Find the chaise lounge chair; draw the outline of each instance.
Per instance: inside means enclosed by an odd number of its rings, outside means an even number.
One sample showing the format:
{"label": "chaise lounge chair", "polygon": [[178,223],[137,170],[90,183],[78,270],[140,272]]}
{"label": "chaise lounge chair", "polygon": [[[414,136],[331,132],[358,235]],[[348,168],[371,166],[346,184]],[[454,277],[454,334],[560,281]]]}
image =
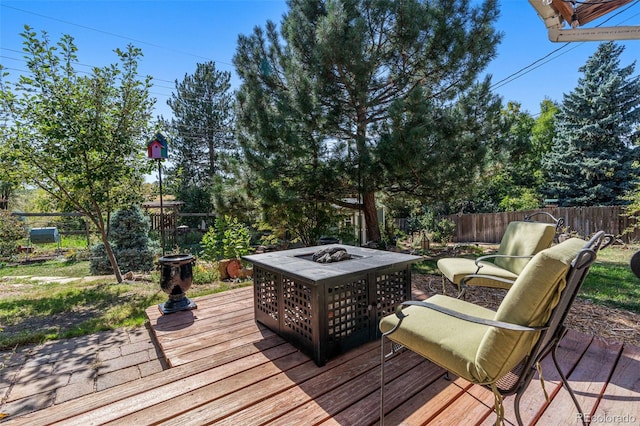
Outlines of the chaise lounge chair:
{"label": "chaise lounge chair", "polygon": [[509,223],[501,240],[497,253],[480,257],[475,259],[456,257],[438,259],[437,266],[443,276],[443,294],[446,294],[446,282],[449,281],[458,286],[458,298],[463,297],[468,285],[509,289],[522,270],[536,253],[547,248],[552,244],[558,228],[565,221],[551,217],[555,223],[534,222],[529,219],[534,215],[528,217],[523,221],[514,221]]}

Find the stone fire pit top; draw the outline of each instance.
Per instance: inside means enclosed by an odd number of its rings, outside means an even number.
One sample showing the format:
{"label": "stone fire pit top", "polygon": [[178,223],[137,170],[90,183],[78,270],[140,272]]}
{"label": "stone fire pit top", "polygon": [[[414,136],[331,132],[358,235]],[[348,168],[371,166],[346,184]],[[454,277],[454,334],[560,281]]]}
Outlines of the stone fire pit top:
{"label": "stone fire pit top", "polygon": [[[324,245],[308,247],[243,256],[243,259],[263,268],[278,272],[285,273],[296,278],[315,283],[341,276],[360,273],[366,271],[404,265],[422,260],[422,257],[400,253],[339,244]],[[337,262],[327,263],[317,263],[310,259],[316,251],[331,247],[344,247],[353,258]]]}

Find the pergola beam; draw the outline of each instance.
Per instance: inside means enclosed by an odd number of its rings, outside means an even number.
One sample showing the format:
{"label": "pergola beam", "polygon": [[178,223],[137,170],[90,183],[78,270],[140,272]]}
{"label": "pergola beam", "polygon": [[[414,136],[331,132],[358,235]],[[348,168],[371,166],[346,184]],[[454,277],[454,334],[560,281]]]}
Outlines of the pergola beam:
{"label": "pergola beam", "polygon": [[635,40],[640,39],[640,26],[622,26],[620,27],[590,28],[580,28],[560,30],[551,28],[548,31],[550,41],[555,42],[595,41],[630,40]]}
{"label": "pergola beam", "polygon": [[585,3],[579,4],[576,8],[576,14],[578,19],[579,27],[598,18],[634,0],[612,0],[605,2],[598,0],[595,4]]}
{"label": "pergola beam", "polygon": [[[546,7],[556,10],[562,17],[566,22],[570,23],[573,28],[577,24],[574,24],[576,16],[574,14],[574,10],[571,3],[567,2],[563,0],[552,0],[551,5]],[[537,0],[542,6],[542,0]]]}
{"label": "pergola beam", "polygon": [[[596,41],[625,40],[640,39],[640,26],[632,26],[585,28],[578,28],[586,23],[598,18],[632,1],[633,0],[614,0],[604,3],[600,1],[581,3],[574,9],[573,4],[565,0],[528,0],[544,22],[548,32],[549,40],[553,42]],[[571,24],[571,28],[563,28],[566,21]]]}

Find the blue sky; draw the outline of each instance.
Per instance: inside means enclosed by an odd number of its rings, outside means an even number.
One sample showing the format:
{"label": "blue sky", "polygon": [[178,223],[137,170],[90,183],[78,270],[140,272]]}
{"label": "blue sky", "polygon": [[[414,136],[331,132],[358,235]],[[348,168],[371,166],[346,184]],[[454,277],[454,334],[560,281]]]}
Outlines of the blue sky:
{"label": "blue sky", "polygon": [[[238,34],[250,34],[256,25],[263,26],[269,20],[279,23],[286,10],[286,1],[268,0],[240,0],[228,1],[216,0],[182,1],[145,0],[77,1],[52,0],[46,1],[20,1],[0,0],[0,62],[13,76],[25,69],[20,33],[26,23],[37,31],[46,30],[52,40],[57,41],[63,33],[73,36],[78,49],[79,63],[88,66],[102,66],[116,62],[114,48],[123,48],[130,43],[143,50],[144,56],[140,63],[139,72],[154,76],[153,96],[157,99],[156,113],[169,117],[171,113],[165,103],[175,86],[174,82],[195,71],[197,62],[215,61],[217,69],[232,72],[232,85],[239,85],[232,62]],[[505,35],[498,49],[498,56],[485,72],[492,74],[495,90],[506,101],[519,101],[525,110],[535,115],[539,110],[539,104],[546,97],[558,101],[576,86],[580,74],[577,70],[597,48],[598,42],[589,42],[565,44],[549,42],[543,23],[527,0],[500,0],[500,16],[496,28]],[[593,27],[603,20],[612,17],[606,25],[640,25],[640,1],[635,1],[628,7],[623,7],[588,25]],[[620,65],[625,66],[640,57],[640,40],[618,42],[626,46]],[[533,64],[533,66],[513,80],[499,82]],[[640,63],[636,69],[636,75],[640,74]]]}

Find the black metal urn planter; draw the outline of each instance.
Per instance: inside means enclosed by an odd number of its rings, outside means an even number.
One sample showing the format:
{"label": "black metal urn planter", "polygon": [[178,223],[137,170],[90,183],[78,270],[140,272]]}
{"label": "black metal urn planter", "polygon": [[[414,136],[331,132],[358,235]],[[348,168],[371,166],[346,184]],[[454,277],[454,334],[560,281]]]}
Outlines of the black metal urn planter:
{"label": "black metal urn planter", "polygon": [[636,276],[640,278],[640,250],[635,252],[632,256],[630,260],[630,267],[632,271]]}
{"label": "black metal urn planter", "polygon": [[191,287],[193,275],[192,267],[195,262],[195,258],[191,255],[175,254],[161,257],[158,261],[158,265],[160,270],[160,286],[163,291],[168,294],[168,300],[158,305],[162,314],[168,314],[181,311],[196,309],[197,305],[186,296],[186,291]]}

